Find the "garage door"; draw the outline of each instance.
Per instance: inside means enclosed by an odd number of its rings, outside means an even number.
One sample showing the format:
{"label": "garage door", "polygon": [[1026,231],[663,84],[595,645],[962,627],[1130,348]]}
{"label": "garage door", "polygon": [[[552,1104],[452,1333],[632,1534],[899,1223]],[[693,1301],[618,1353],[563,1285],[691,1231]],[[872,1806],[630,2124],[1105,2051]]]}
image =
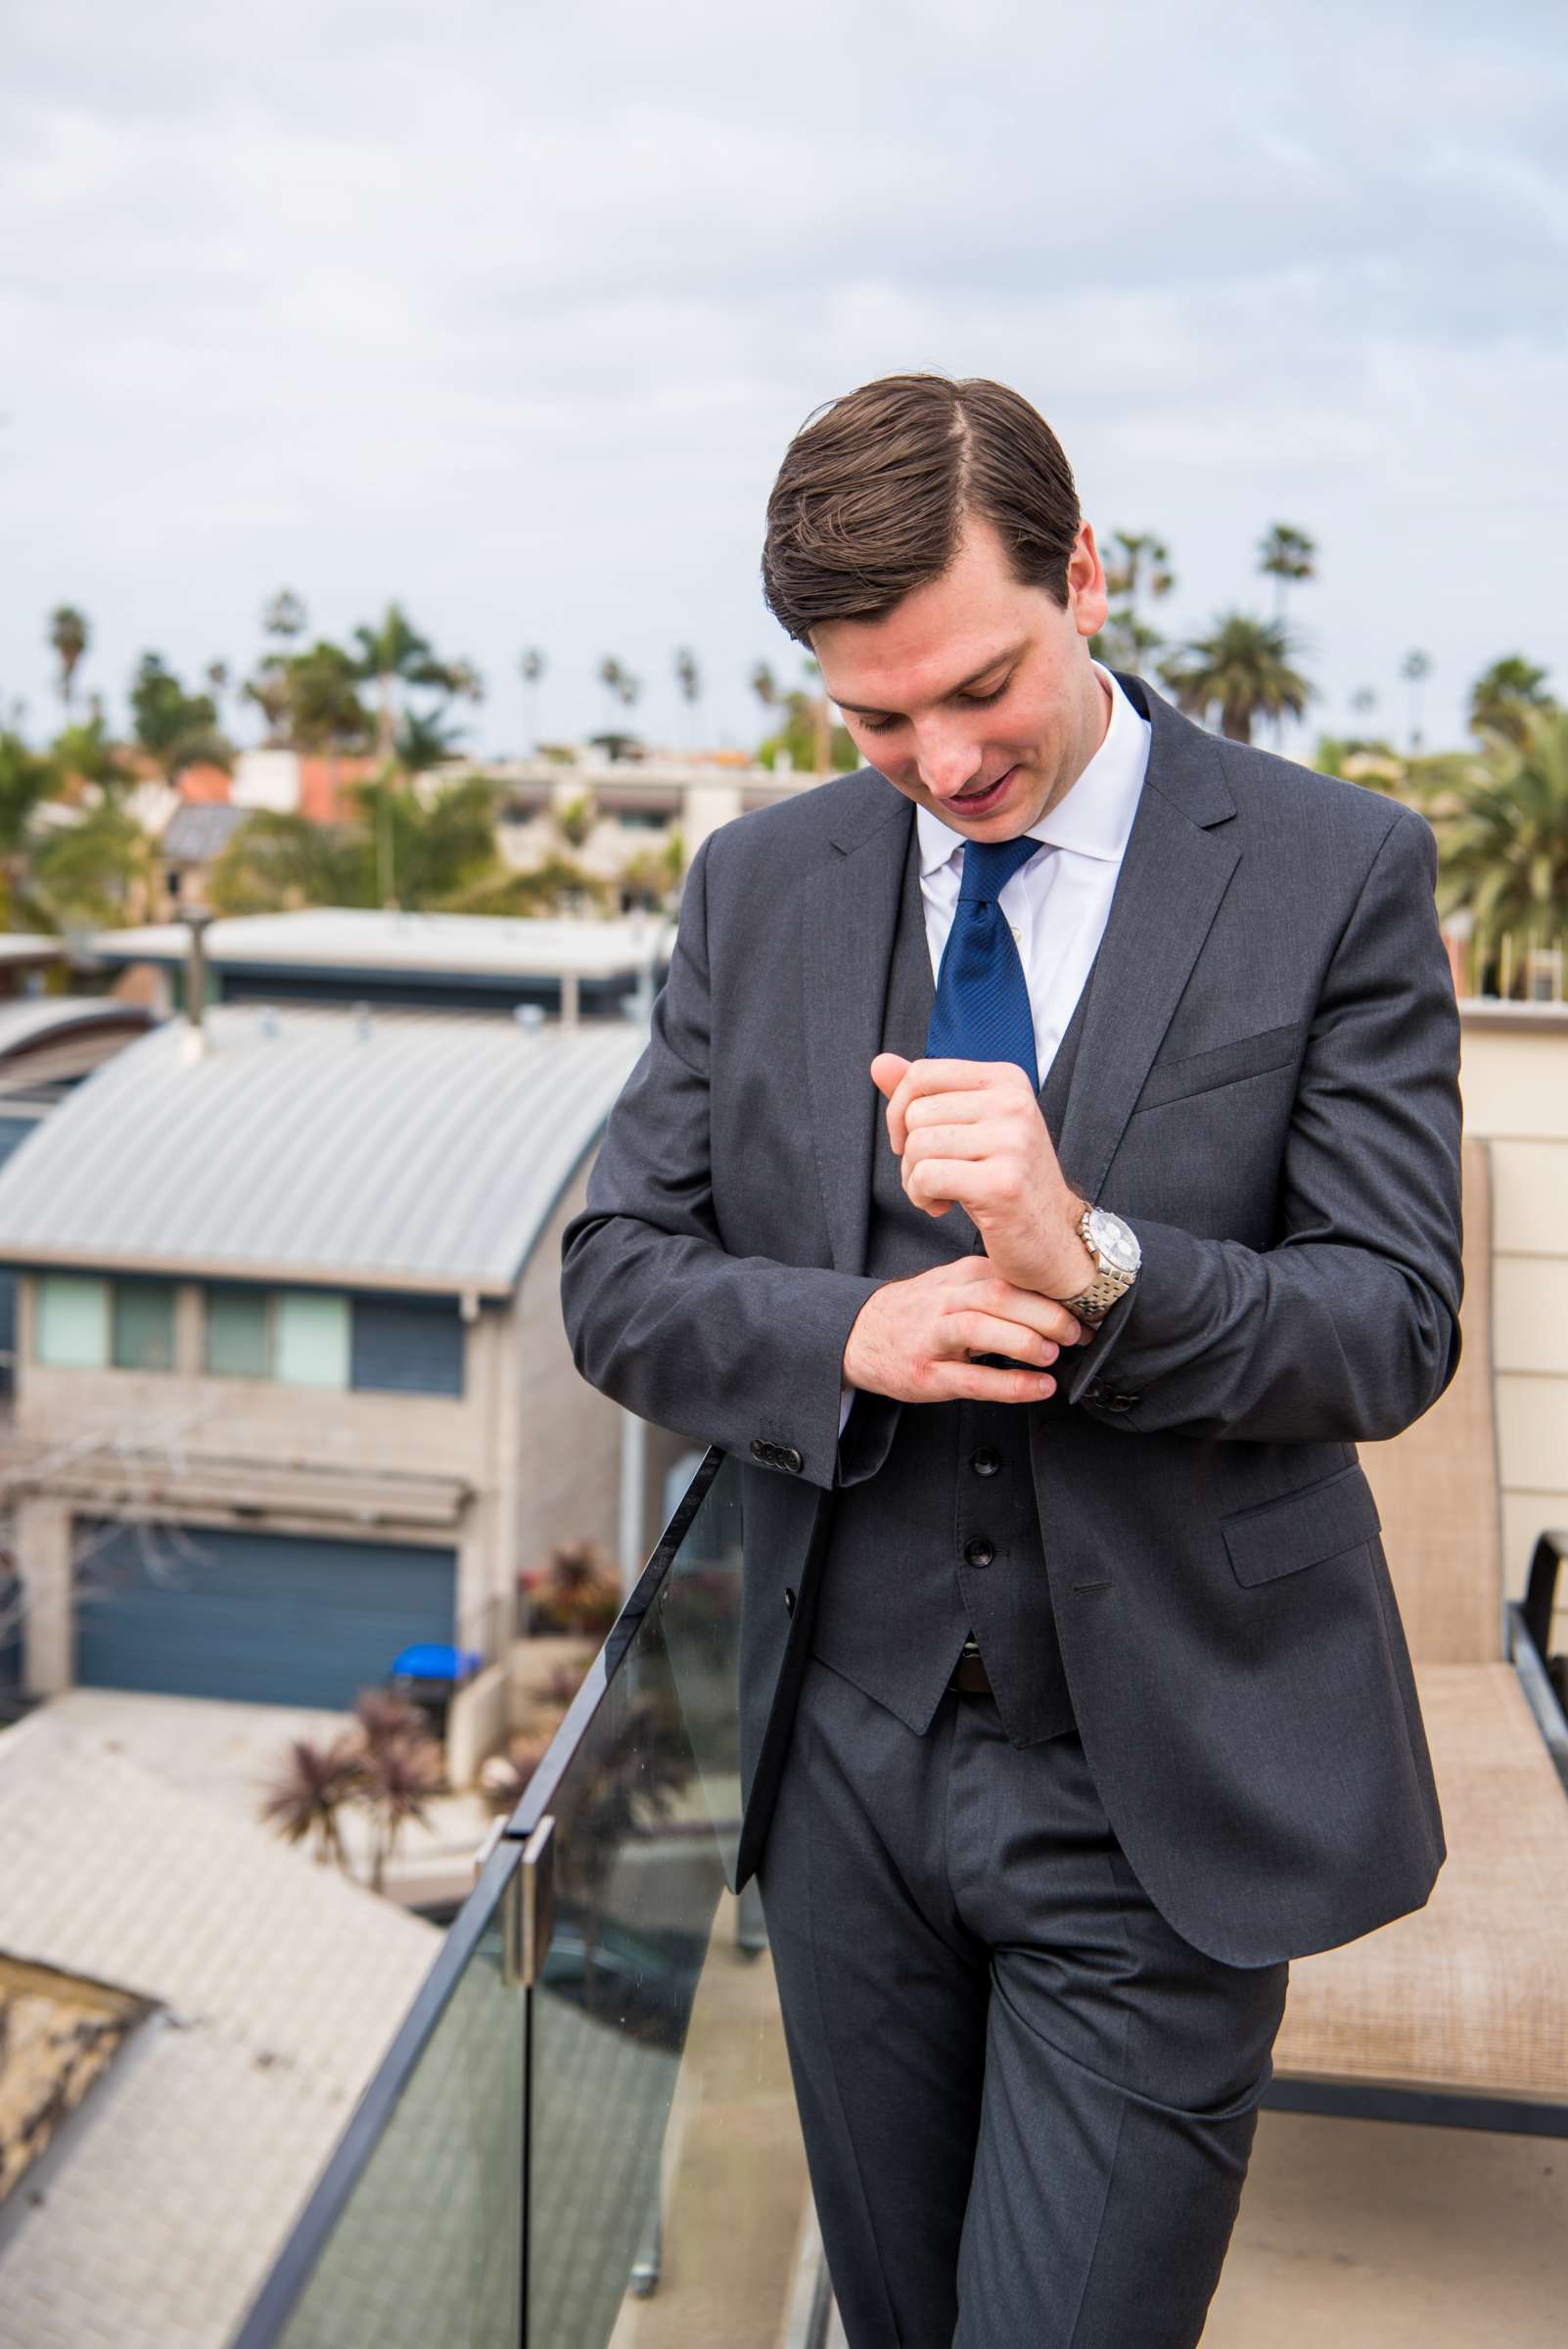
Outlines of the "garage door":
{"label": "garage door", "polygon": [[77,1521],[76,1678],[79,1684],[335,1709],[347,1709],[360,1688],[383,1681],[397,1652],[413,1641],[453,1639],[456,1560],[454,1550],[204,1528],[158,1528],[150,1548],[136,1527]]}

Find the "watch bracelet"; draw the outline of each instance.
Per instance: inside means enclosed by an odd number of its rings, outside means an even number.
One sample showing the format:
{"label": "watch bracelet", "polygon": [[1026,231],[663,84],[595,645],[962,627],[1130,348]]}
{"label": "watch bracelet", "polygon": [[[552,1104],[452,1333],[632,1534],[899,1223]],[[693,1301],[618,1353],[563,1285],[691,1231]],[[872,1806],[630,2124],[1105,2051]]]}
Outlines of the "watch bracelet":
{"label": "watch bracelet", "polygon": [[[1132,1284],[1132,1276],[1110,1267],[1100,1269],[1088,1288],[1062,1302],[1076,1316],[1094,1327],[1103,1319],[1110,1308]],[[1078,1229],[1085,1250],[1097,1267],[1102,1266],[1101,1252],[1091,1238],[1089,1226],[1094,1203],[1085,1202],[1079,1220]]]}

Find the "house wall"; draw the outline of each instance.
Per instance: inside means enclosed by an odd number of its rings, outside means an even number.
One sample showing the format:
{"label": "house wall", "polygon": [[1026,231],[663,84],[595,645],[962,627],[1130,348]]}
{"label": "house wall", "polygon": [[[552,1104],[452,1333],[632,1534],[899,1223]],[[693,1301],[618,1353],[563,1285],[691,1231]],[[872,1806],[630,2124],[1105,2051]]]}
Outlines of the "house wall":
{"label": "house wall", "polygon": [[566,1224],[584,1205],[591,1155],[583,1161],[556,1204],[519,1286],[513,1351],[516,1398],[511,1406],[520,1475],[514,1498],[518,1565],[524,1569],[542,1564],[554,1543],[587,1539],[603,1543],[613,1558],[617,1547],[623,1413],[617,1405],[588,1386],[576,1369],[562,1316],[560,1298],[561,1240]]}
{"label": "house wall", "polygon": [[[1462,1085],[1467,1131],[1489,1140],[1493,1183],[1494,1345],[1505,1582],[1509,1594],[1522,1595],[1532,1546],[1542,1529],[1568,1528],[1568,1006],[1463,1006]],[[1555,1646],[1568,1649],[1568,1591],[1557,1619]]]}
{"label": "house wall", "polygon": [[[136,1469],[127,1460],[124,1514],[152,1508],[161,1518],[219,1523],[237,1520],[180,1504],[183,1463],[208,1460],[350,1472],[367,1478],[411,1474],[462,1479],[472,1496],[450,1528],[388,1518],[377,1527],[384,1539],[453,1543],[458,1552],[456,1631],[461,1642],[491,1647],[511,1635],[518,1568],[540,1561],[552,1543],[588,1536],[615,1551],[623,1414],[577,1376],[562,1325],[559,1299],[560,1242],[566,1221],[583,1204],[586,1160],[545,1228],[511,1301],[483,1308],[466,1325],[465,1391],[462,1398],[303,1388],[203,1373],[202,1284],[177,1284],[174,1369],[168,1373],[55,1368],[35,1361],[36,1280],[24,1274],[20,1282],[15,1437],[23,1457],[115,1444],[144,1456]],[[71,1684],[70,1519],[87,1504],[51,1487],[46,1464],[38,1488],[19,1504],[19,1552],[28,1590],[28,1681],[40,1692]],[[343,1517],[286,1516],[269,1504],[259,1521],[269,1530],[346,1534]]]}

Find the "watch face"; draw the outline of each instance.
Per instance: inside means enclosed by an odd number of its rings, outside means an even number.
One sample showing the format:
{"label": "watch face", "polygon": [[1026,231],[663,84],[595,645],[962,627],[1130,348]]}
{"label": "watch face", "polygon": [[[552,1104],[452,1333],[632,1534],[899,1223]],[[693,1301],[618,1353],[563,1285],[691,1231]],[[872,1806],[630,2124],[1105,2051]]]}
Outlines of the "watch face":
{"label": "watch face", "polygon": [[1091,1239],[1096,1248],[1115,1269],[1131,1274],[1138,1270],[1142,1253],[1135,1236],[1126,1222],[1110,1212],[1096,1208],[1091,1210],[1088,1221]]}

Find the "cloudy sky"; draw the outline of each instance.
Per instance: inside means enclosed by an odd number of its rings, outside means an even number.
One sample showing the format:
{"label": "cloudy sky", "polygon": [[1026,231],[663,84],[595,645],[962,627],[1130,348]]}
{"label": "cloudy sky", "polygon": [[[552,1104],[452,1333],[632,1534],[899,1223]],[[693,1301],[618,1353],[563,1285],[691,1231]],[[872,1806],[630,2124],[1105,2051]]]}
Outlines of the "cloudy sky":
{"label": "cloudy sky", "polygon": [[528,737],[519,650],[546,651],[540,729],[566,735],[602,721],[596,664],[614,652],[646,681],[637,719],[654,738],[683,737],[670,659],[684,641],[702,661],[709,739],[756,740],[749,665],[798,659],[761,606],[758,573],[762,502],[784,442],[817,402],[872,375],[912,365],[998,376],[1025,391],[1060,433],[1095,527],[1162,533],[1178,576],[1161,624],[1180,636],[1231,603],[1268,608],[1254,550],[1268,522],[1292,521],[1319,540],[1321,578],[1291,598],[1321,726],[1344,726],[1356,688],[1376,689],[1379,724],[1406,731],[1405,652],[1428,652],[1427,739],[1457,737],[1468,681],[1499,653],[1524,649],[1568,685],[1568,533],[1562,520],[1568,384],[1568,48],[1558,0],[1296,7],[1124,0],[1071,10],[1032,0],[578,0],[545,9],[534,0],[274,0],[264,12],[164,0],[10,0],[0,102],[0,702],[23,698],[34,733],[56,717],[46,614],[68,599],[88,612],[95,638],[82,677],[117,710],[137,654],[153,646],[184,669],[254,662],[263,598],[291,584],[322,632],[344,632],[396,595],[444,651],[471,656],[489,681],[474,741],[513,749]]}

